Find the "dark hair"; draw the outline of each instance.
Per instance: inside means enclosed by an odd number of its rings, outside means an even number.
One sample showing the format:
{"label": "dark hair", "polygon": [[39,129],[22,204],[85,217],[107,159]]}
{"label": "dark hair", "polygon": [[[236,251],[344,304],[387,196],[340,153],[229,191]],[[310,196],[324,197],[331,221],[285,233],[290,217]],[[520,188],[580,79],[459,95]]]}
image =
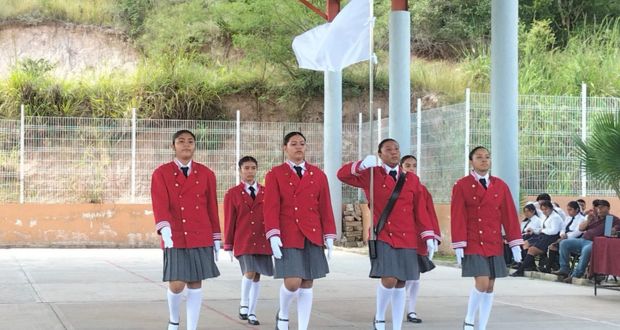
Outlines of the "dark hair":
{"label": "dark hair", "polygon": [[482,146],[478,146],[471,150],[468,157],[471,162],[473,160],[473,156],[478,150],[483,149],[487,151],[488,153],[488,149],[486,147]]}
{"label": "dark hair", "polygon": [[298,135],[302,137],[305,142],[306,140],[306,139],[304,135],[301,132],[295,131],[291,132],[290,132],[284,136],[283,143],[283,145],[287,145],[290,139],[294,136]]}
{"label": "dark hair", "polygon": [[575,210],[580,211],[581,209],[578,202],[576,201],[571,201],[566,205],[569,207]]}
{"label": "dark hair", "polygon": [[174,133],[172,141],[173,146],[174,144],[176,139],[183,134],[185,134],[186,133],[191,135],[194,140],[196,140],[195,134],[190,131],[185,129],[181,130],[180,130],[175,133]]}
{"label": "dark hair", "polygon": [[596,207],[600,205],[600,201],[602,200],[596,199],[592,201],[593,208],[594,207]]}
{"label": "dark hair", "polygon": [[532,211],[537,217],[538,215],[538,213],[536,207],[535,208],[534,204],[530,203],[531,204],[527,204],[524,206],[524,210],[526,209]]}
{"label": "dark hair", "polygon": [[248,162],[252,162],[256,164],[258,166],[257,160],[254,157],[250,156],[243,156],[238,162],[238,167],[241,168],[244,163]]}
{"label": "dark hair", "polygon": [[386,138],[381,141],[378,146],[378,153],[380,153],[383,145],[388,142],[393,142],[399,145],[397,141],[394,139],[390,138]]}
{"label": "dark hair", "polygon": [[542,193],[537,196],[536,201],[546,200],[547,201],[551,201],[551,196],[547,193]]}
{"label": "dark hair", "polygon": [[402,157],[400,161],[400,165],[402,166],[402,165],[406,160],[411,159],[416,160],[417,162],[417,158],[415,156],[411,155],[406,155]]}
{"label": "dark hair", "polygon": [[584,203],[585,204],[586,203],[584,199],[577,199],[576,201],[579,203]]}
{"label": "dark hair", "polygon": [[543,206],[549,209],[554,210],[555,210],[551,202],[547,200],[543,200],[539,202],[540,207],[542,208]]}
{"label": "dark hair", "polygon": [[610,207],[610,203],[606,200],[599,200],[598,206],[605,206]]}

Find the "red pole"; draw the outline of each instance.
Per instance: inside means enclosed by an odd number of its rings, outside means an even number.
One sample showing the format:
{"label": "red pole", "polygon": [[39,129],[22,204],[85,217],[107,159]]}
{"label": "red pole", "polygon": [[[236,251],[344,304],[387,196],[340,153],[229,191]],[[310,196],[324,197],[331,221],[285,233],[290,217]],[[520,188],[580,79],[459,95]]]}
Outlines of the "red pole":
{"label": "red pole", "polygon": [[391,10],[394,11],[408,11],[408,0],[392,0],[391,3]]}
{"label": "red pole", "polygon": [[340,0],[327,0],[326,7],[327,20],[328,22],[332,22],[333,20],[339,12],[340,10]]}

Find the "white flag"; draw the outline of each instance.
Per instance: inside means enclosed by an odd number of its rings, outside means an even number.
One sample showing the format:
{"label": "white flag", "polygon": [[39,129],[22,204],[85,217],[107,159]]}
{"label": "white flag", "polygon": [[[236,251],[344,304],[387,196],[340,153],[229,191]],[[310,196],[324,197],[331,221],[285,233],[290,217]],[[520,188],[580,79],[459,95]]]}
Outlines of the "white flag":
{"label": "white flag", "polygon": [[350,65],[363,61],[369,60],[370,25],[373,21],[370,17],[370,0],[351,0],[331,23],[327,23],[314,28],[296,37],[292,45],[300,68],[321,71],[339,71]]}

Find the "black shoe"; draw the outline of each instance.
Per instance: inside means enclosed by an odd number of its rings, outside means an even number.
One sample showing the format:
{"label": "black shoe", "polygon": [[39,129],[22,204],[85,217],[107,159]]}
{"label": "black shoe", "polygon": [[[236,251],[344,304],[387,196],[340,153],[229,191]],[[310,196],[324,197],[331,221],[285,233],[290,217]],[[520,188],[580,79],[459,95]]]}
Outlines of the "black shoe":
{"label": "black shoe", "polygon": [[248,317],[248,323],[251,325],[260,325],[260,323],[257,319],[255,314],[249,314]]}
{"label": "black shoe", "polygon": [[468,322],[463,322],[463,330],[474,330],[474,324],[466,323]]}
{"label": "black shoe", "polygon": [[412,313],[408,313],[407,318],[407,322],[416,323],[422,323],[422,320],[418,318],[417,319],[417,314],[414,312],[410,312]]}
{"label": "black shoe", "polygon": [[526,276],[524,274],[524,272],[520,271],[522,272],[518,271],[516,271],[509,276],[514,277],[522,277]]}
{"label": "black shoe", "polygon": [[373,329],[376,330],[377,330],[376,325],[377,324],[381,323],[385,324],[385,320],[378,320],[374,319],[373,322]]}
{"label": "black shoe", "polygon": [[242,320],[247,320],[248,318],[248,316],[247,311],[246,313],[242,313],[242,309],[246,308],[246,311],[248,310],[248,306],[240,306],[239,309],[239,318]]}
{"label": "black shoe", "polygon": [[275,322],[276,320],[275,330],[280,330],[278,326],[278,323],[279,321],[284,322],[289,322],[289,320],[287,319],[281,319],[279,316],[279,308],[278,311],[276,313]]}
{"label": "black shoe", "polygon": [[551,274],[556,275],[560,277],[567,277],[569,274],[568,273],[563,271],[561,269],[556,271],[551,272]]}

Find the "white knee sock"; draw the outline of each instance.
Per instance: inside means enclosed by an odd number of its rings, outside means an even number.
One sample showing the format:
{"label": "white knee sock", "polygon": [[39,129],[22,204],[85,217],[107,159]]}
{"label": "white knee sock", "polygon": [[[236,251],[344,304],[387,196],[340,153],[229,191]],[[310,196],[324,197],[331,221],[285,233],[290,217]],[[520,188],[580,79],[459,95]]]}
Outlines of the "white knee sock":
{"label": "white knee sock", "polygon": [[249,293],[249,309],[248,314],[255,314],[256,307],[259,294],[260,290],[260,282],[252,282]]}
{"label": "white knee sock", "polygon": [[[375,320],[380,320],[385,321],[385,314],[387,307],[391,301],[394,289],[389,289],[384,287],[380,281],[377,287],[376,308]],[[377,324],[377,329],[384,329],[385,323]]]}
{"label": "white knee sock", "polygon": [[244,276],[242,276],[241,287],[241,293],[240,306],[249,306],[249,295],[251,286],[253,281],[249,279]]}
{"label": "white knee sock", "polygon": [[[290,291],[282,284],[279,294],[279,318],[284,319],[289,319],[289,311],[290,305],[294,298],[298,297],[299,289],[295,291]],[[288,330],[288,322],[277,322],[278,329]]]}
{"label": "white knee sock", "polygon": [[167,291],[167,296],[169,311],[169,321],[175,323],[179,323],[180,314],[179,313],[180,305],[182,298],[182,292],[181,292],[177,294],[173,293],[169,288]]}
{"label": "white knee sock", "polygon": [[307,330],[309,322],[312,308],[313,298],[313,288],[299,288],[299,294],[297,303],[298,311],[298,330]]}
{"label": "white knee sock", "polygon": [[188,287],[187,292],[186,308],[187,320],[187,330],[195,330],[197,327],[199,319],[202,301],[202,288],[194,289],[189,289]]}
{"label": "white knee sock", "polygon": [[465,317],[465,322],[470,324],[474,324],[476,311],[477,311],[481,301],[484,293],[479,291],[474,287],[471,291],[469,298],[469,299],[466,318]]}
{"label": "white knee sock", "polygon": [[482,297],[479,309],[479,317],[478,330],[485,330],[489,319],[493,303],[494,293],[482,293]]}
{"label": "white knee sock", "polygon": [[420,281],[418,280],[409,280],[411,281],[406,281],[406,290],[408,297],[408,309],[407,314],[416,312],[416,307],[417,299],[419,292]]}
{"label": "white knee sock", "polygon": [[392,305],[392,321],[394,330],[400,330],[402,326],[403,320],[403,315],[405,304],[405,294],[406,296],[405,288],[394,288],[391,301]]}

